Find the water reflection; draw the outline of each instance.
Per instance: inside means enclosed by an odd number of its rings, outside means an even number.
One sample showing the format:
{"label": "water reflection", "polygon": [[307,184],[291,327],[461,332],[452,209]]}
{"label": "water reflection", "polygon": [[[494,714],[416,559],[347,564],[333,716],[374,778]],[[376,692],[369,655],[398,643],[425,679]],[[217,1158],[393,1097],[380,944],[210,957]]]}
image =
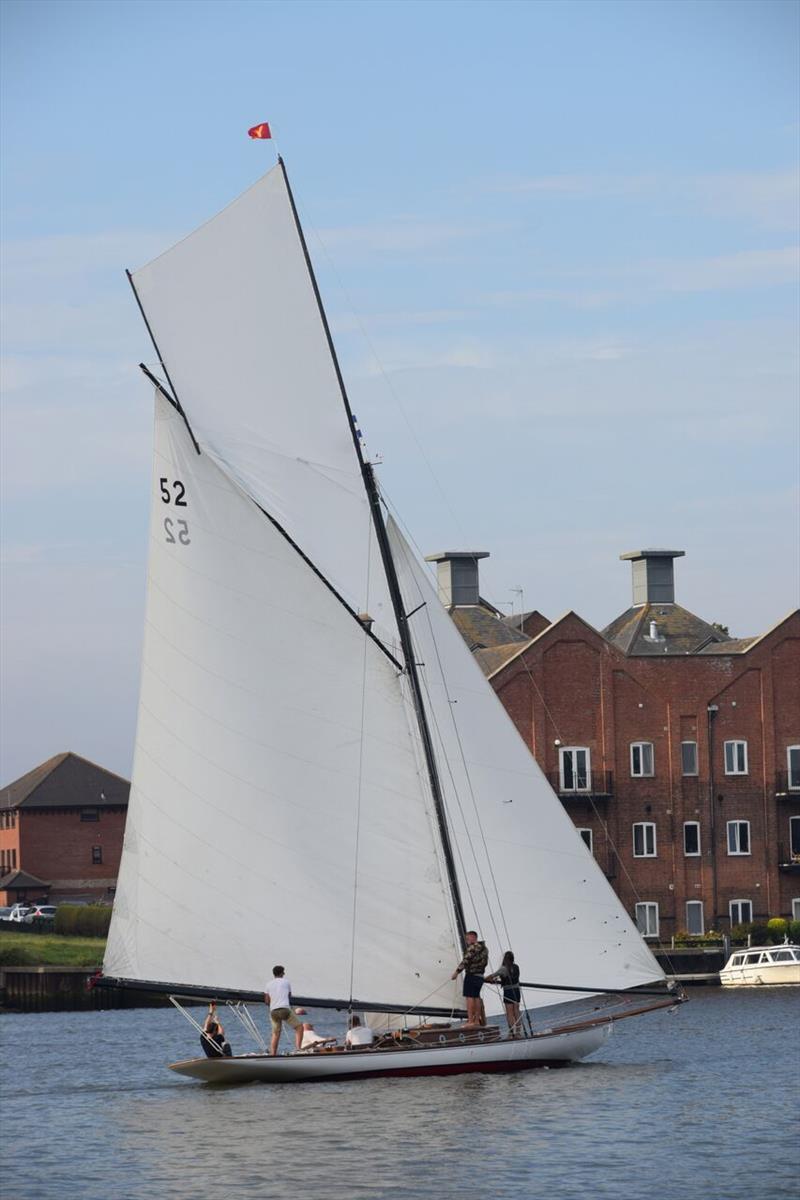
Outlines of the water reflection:
{"label": "water reflection", "polygon": [[[167,1074],[163,1063],[194,1053],[195,1034],[169,1009],[103,1013],[4,1015],[0,1021],[4,1045],[4,1193],[15,1200],[47,1200],[67,1194],[94,1200],[116,1195],[138,1200],[226,1195],[235,1198],[305,1197],[428,1200],[549,1197],[603,1200],[679,1191],[684,1197],[777,1198],[797,1195],[789,1137],[798,1061],[793,1033],[800,1010],[800,995],[786,992],[734,994],[718,991],[698,993],[678,1014],[657,1013],[624,1024],[594,1061],[571,1068],[506,1076],[472,1076],[213,1089]],[[771,1150],[768,1187],[763,1172],[763,1148]],[[328,1033],[332,1021],[322,1013],[314,1025]]]}

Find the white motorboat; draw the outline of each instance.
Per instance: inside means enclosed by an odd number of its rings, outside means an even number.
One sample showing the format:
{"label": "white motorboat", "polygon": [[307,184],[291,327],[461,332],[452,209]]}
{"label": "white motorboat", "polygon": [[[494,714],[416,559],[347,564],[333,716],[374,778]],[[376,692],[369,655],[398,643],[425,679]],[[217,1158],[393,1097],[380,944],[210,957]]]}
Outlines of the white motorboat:
{"label": "white motorboat", "polygon": [[[600,1047],[615,1020],[676,1003],[664,975],[489,685],[386,506],[352,414],[283,162],[215,217],[129,278],[160,362],[144,371],[155,385],[155,437],[146,620],[135,756],[125,839],[102,982],[170,995],[228,1003],[256,1042],[257,1054],[174,1063],[173,1070],[208,1081],[290,1080],[463,1071],[506,1071],[578,1060]],[[262,999],[274,963],[285,964],[295,1005],[361,1012],[381,1036],[369,1050],[266,1055],[263,1030],[244,1004]],[[509,947],[523,967],[525,1009],[571,1004],[557,1022],[524,1021],[521,1038],[500,1038],[498,1025],[465,1030],[461,990],[451,977],[472,928],[486,938],[494,964]],[[484,988],[488,1019],[504,1017],[500,988]],[[622,997],[587,1014],[576,998],[607,996]],[[450,1031],[426,1028],[430,1019],[449,1022]]]}
{"label": "white motorboat", "polygon": [[730,957],[724,968],[720,972],[720,981],[723,986],[771,986],[800,984],[800,946],[787,944],[745,948],[735,951]]}

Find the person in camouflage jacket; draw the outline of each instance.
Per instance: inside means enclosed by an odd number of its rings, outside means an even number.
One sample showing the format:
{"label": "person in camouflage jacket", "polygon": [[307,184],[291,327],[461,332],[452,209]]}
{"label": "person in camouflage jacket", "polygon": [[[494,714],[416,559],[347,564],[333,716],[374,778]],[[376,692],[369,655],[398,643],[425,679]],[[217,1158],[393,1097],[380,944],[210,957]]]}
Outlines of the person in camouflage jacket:
{"label": "person in camouflage jacket", "polygon": [[488,963],[488,951],[484,942],[478,939],[476,931],[468,931],[465,936],[466,940],[466,948],[463,959],[456,968],[452,976],[455,981],[459,973],[464,972],[463,994],[466,1001],[467,1015],[467,1026],[480,1026],[482,1005],[480,995],[484,980],[484,972]]}

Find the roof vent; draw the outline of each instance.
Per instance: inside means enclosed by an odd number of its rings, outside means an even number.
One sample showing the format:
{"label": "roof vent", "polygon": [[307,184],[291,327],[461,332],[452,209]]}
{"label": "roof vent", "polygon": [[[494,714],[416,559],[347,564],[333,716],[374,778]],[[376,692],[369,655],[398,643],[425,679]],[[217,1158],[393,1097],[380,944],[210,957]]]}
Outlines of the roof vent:
{"label": "roof vent", "polygon": [[426,561],[437,563],[437,578],[439,599],[445,607],[468,606],[477,606],[479,602],[479,574],[478,561],[489,556],[489,552],[479,551],[446,551],[426,556]]}
{"label": "roof vent", "polygon": [[622,553],[619,559],[632,561],[633,607],[647,604],[671,604],[675,602],[674,576],[673,560],[686,554],[681,550],[647,549]]}

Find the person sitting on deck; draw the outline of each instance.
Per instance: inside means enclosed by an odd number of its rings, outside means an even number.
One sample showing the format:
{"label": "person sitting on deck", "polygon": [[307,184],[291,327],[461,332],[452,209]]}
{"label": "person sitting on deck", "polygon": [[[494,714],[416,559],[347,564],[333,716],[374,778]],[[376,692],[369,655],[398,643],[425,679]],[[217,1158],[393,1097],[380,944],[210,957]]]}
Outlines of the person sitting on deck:
{"label": "person sitting on deck", "polygon": [[232,1057],[232,1050],[225,1036],[223,1027],[218,1017],[215,1003],[211,1001],[203,1026],[201,1037],[201,1047],[208,1058]]}
{"label": "person sitting on deck", "polygon": [[335,1037],[324,1037],[316,1032],[311,1022],[307,1022],[303,1024],[303,1031],[301,1043],[301,1049],[321,1048],[325,1046],[335,1045],[337,1040]]}
{"label": "person sitting on deck", "polygon": [[482,1023],[482,1006],[480,993],[484,982],[483,974],[488,963],[488,951],[484,941],[479,940],[476,931],[471,930],[465,934],[466,949],[462,960],[453,973],[451,978],[455,980],[460,972],[464,970],[463,993],[466,1002],[467,1014],[466,1027],[479,1027]]}
{"label": "person sitting on deck", "polygon": [[374,1035],[373,1031],[370,1027],[362,1025],[361,1019],[357,1015],[353,1014],[349,1020],[349,1027],[345,1037],[345,1048],[349,1050],[356,1047],[371,1046],[374,1040]]}

